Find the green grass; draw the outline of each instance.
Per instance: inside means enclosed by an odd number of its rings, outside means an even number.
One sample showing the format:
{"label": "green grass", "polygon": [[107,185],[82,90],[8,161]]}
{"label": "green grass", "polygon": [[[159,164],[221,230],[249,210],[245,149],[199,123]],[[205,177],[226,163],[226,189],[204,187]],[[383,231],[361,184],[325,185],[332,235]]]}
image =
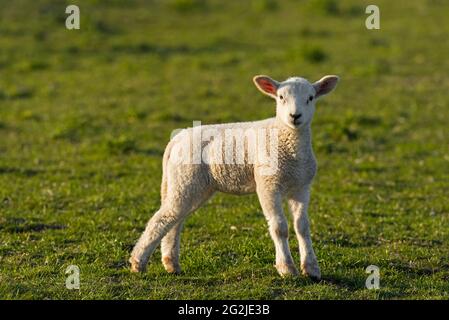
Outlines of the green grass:
{"label": "green grass", "polygon": [[[371,1],[202,1],[198,0],[154,1],[78,1],[81,12],[81,31],[65,30],[65,1],[1,1],[0,19],[0,298],[13,299],[340,299],[424,299],[449,297],[449,159],[447,122],[449,115],[448,2],[434,0],[398,1],[376,0],[381,10],[381,30],[366,30],[364,9]],[[130,274],[127,263],[130,251],[152,213],[158,208],[162,153],[172,130],[192,125],[193,120],[211,123],[262,119],[274,115],[274,103],[259,93],[250,80],[256,74],[268,74],[280,80],[296,74],[315,80],[326,74],[338,74],[343,79],[335,92],[318,104],[313,126],[314,146],[320,168],[312,190],[310,212],[313,240],[324,278],[319,284],[305,279],[279,279],[273,266],[275,252],[256,196],[240,197],[218,194],[188,219],[182,238],[181,261],[184,272],[179,277],[164,273],[157,249],[146,274]],[[73,263],[81,268],[81,290],[66,290],[64,270]],[[381,288],[375,291],[365,289],[365,268],[372,264],[380,266]],[[296,240],[290,237],[295,260],[299,262]]]}

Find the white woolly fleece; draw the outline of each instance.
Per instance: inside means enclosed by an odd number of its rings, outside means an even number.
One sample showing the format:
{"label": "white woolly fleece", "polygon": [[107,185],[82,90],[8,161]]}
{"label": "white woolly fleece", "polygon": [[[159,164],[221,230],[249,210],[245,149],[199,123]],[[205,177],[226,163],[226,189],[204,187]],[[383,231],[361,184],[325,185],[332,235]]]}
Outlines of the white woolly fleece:
{"label": "white woolly fleece", "polygon": [[[161,242],[162,262],[168,272],[180,272],[179,257],[180,232],[185,218],[199,207],[217,191],[235,194],[257,193],[264,214],[267,220],[276,251],[276,268],[281,275],[297,275],[298,271],[293,261],[288,244],[288,226],[282,207],[282,200],[287,198],[293,218],[295,230],[299,244],[302,273],[315,279],[319,279],[321,274],[311,242],[307,210],[309,201],[310,187],[317,168],[311,141],[311,123],[315,109],[316,100],[334,89],[339,79],[337,76],[327,76],[312,84],[305,79],[297,77],[290,78],[283,82],[278,82],[266,76],[255,76],[254,82],[259,90],[276,100],[276,117],[260,121],[210,125],[201,126],[201,140],[195,149],[197,128],[184,129],[172,139],[167,146],[163,158],[163,174],[161,190],[161,208],[153,215],[133,251],[130,259],[132,272],[143,271],[153,251]],[[188,161],[179,161],[179,155],[187,150]],[[224,159],[233,159],[234,163],[224,162]],[[238,155],[238,150],[244,153]]]}

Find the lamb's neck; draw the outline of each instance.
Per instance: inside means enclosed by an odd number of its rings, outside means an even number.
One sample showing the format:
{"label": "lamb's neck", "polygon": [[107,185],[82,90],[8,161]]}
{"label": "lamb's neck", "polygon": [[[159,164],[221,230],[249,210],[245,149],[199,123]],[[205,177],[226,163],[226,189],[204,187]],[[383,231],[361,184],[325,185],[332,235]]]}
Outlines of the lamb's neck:
{"label": "lamb's neck", "polygon": [[284,126],[280,131],[280,139],[279,143],[283,146],[288,146],[289,151],[293,154],[302,154],[312,152],[312,139],[311,128],[310,124],[306,124],[297,129],[293,129]]}

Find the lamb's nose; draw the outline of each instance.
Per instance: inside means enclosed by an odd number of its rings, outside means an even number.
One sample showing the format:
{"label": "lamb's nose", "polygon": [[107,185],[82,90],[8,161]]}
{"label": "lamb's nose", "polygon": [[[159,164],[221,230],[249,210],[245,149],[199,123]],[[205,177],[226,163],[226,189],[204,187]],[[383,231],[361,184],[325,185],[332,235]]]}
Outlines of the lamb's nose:
{"label": "lamb's nose", "polygon": [[302,115],[303,114],[288,114],[295,120],[299,119]]}

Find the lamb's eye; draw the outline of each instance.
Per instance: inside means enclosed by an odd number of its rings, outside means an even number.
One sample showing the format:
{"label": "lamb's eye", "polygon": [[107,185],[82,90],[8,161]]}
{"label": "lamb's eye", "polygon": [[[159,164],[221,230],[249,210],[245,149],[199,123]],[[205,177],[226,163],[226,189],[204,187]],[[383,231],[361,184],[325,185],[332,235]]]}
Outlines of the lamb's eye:
{"label": "lamb's eye", "polygon": [[281,95],[279,96],[280,100],[283,100],[284,99],[283,95]]}
{"label": "lamb's eye", "polygon": [[309,101],[312,101],[313,100],[313,96],[310,96],[309,99]]}

